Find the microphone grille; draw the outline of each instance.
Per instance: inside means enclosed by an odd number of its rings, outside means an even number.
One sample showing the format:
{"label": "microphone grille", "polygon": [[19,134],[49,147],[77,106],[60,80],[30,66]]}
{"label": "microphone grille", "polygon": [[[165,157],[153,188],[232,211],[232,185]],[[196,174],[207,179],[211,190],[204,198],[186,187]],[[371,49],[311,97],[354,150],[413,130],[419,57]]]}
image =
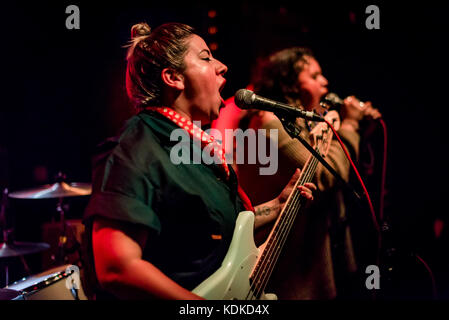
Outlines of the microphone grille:
{"label": "microphone grille", "polygon": [[252,100],[254,94],[252,91],[245,89],[239,89],[235,94],[235,101],[236,105],[242,109],[248,109],[251,104],[252,104],[253,100],[253,98]]}
{"label": "microphone grille", "polygon": [[335,106],[337,105],[341,105],[343,104],[343,100],[336,94],[331,92],[325,96],[324,101],[329,103]]}

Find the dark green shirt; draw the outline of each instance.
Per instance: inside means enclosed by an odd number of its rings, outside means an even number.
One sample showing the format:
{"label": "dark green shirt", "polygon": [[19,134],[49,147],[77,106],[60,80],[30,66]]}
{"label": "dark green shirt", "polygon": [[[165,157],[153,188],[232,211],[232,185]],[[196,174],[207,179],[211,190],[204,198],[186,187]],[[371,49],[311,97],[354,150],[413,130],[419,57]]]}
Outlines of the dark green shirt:
{"label": "dark green shirt", "polygon": [[[158,113],[145,111],[131,118],[117,137],[109,139],[99,147],[98,153],[94,156],[93,173],[93,192],[85,213],[85,222],[87,227],[91,226],[92,217],[99,216],[145,226],[150,230],[150,238],[143,252],[143,258],[153,264],[168,276],[181,285],[190,290],[194,288],[216,270],[220,266],[229,246],[238,213],[245,210],[237,191],[237,182],[235,173],[231,169],[231,178],[225,181],[218,165],[192,164],[173,164],[170,158],[170,151],[179,141],[170,141],[171,130],[180,128]],[[183,150],[182,155],[188,157],[187,149],[190,148],[190,158],[202,151],[191,142]]]}

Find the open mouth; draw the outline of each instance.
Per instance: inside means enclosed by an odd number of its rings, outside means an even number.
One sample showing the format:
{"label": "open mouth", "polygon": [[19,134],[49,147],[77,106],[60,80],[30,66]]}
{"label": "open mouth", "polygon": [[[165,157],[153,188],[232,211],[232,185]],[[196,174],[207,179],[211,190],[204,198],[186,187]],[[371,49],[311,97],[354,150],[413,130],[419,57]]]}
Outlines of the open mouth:
{"label": "open mouth", "polygon": [[226,83],[226,79],[224,79],[224,80],[220,87],[219,88],[219,92],[221,93],[224,88],[224,87]]}
{"label": "open mouth", "polygon": [[225,103],[223,98],[221,97],[221,93],[224,88],[224,87],[226,83],[226,79],[223,79],[223,83],[220,85],[219,89],[221,104],[220,102],[219,110],[220,110],[225,107]]}

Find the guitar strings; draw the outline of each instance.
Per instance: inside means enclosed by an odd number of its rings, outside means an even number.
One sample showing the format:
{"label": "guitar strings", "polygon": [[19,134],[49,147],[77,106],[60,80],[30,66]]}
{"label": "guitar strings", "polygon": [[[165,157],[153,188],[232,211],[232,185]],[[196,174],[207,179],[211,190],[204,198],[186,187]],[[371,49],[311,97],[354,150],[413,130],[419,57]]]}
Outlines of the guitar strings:
{"label": "guitar strings", "polygon": [[[261,292],[265,287],[271,274],[273,264],[277,263],[277,257],[280,253],[280,249],[285,241],[290,229],[290,226],[286,230],[285,225],[291,225],[296,216],[295,211],[297,210],[291,211],[297,207],[300,196],[300,194],[297,189],[289,200],[284,211],[281,216],[279,222],[276,226],[276,228],[273,232],[274,234],[267,246],[266,250],[264,250],[264,256],[261,258],[262,262],[260,263],[258,271],[254,277],[254,286],[257,288],[254,295],[258,296],[263,292]],[[310,178],[310,174],[312,170],[313,165],[309,166],[306,166],[306,171],[294,186],[300,185]],[[279,235],[275,233],[279,232]]]}
{"label": "guitar strings", "polygon": [[[251,285],[251,289],[246,298],[251,295],[255,298],[259,297],[267,284],[279,256],[282,248],[292,227],[304,198],[300,194],[299,190],[296,189],[286,206],[282,214],[278,223],[275,228],[273,237],[269,243],[267,243],[267,247],[263,254],[262,261],[258,266],[256,273],[253,278],[253,282]],[[318,163],[317,159],[311,156],[304,167],[306,167],[305,172],[295,185],[296,187],[312,180]],[[280,234],[274,234],[278,232]]]}
{"label": "guitar strings", "polygon": [[[280,230],[282,230],[278,236],[277,242],[270,251],[275,251],[267,253],[272,256],[268,261],[269,266],[268,267],[261,284],[261,288],[264,289],[267,284],[280,255],[282,249],[287,239],[291,229],[296,219],[299,209],[303,203],[304,198],[300,194],[299,190],[296,190],[293,198],[289,206],[286,210],[285,217],[283,220]],[[302,185],[306,182],[310,181],[313,177],[316,166],[315,160],[313,161],[307,173],[299,184]]]}
{"label": "guitar strings", "polygon": [[[259,289],[258,288],[257,297],[261,294],[261,289],[264,290],[266,285],[277,262],[279,256],[292,227],[294,223],[303,199],[304,199],[296,188],[295,193],[286,205],[286,213],[281,212],[280,223],[275,227],[278,229],[278,225],[287,224],[289,227],[281,229],[284,233],[280,237],[275,246],[269,243],[270,247],[268,250],[263,250],[268,252],[266,256],[274,254],[270,252],[273,247],[275,256],[276,257],[267,260],[270,265],[269,270],[264,277],[261,284],[258,285]],[[311,155],[304,166],[306,169],[306,173],[297,180],[301,180],[301,182],[295,184],[295,189],[299,183],[299,185],[303,185],[304,183],[312,181],[316,169],[318,164],[318,159],[317,159]],[[324,138],[322,142],[325,145],[328,138]],[[264,260],[260,265],[267,264]],[[314,149],[319,152],[318,146]],[[254,277],[260,278],[260,274]],[[279,231],[274,229],[273,233]],[[272,241],[275,242],[276,238]],[[256,283],[260,282],[259,279]],[[329,132],[329,126],[327,130]],[[279,241],[281,245],[278,245]]]}
{"label": "guitar strings", "polygon": [[[267,258],[261,263],[262,270],[267,270],[264,274],[258,274],[255,278],[257,277],[256,285],[257,287],[256,296],[259,296],[265,288],[276,264],[282,249],[286,241],[292,227],[295,221],[300,207],[303,203],[303,198],[300,194],[299,190],[296,190],[290,202],[285,205],[289,206],[286,208],[281,221],[280,221],[278,230],[282,230],[279,235],[275,236],[266,253]],[[298,185],[302,185],[306,182],[312,181],[318,162],[316,159],[312,159],[310,166],[307,167],[306,172]],[[262,280],[258,278],[263,277]]]}
{"label": "guitar strings", "polygon": [[[254,277],[254,286],[257,288],[255,293],[257,297],[264,288],[265,282],[263,278],[263,273],[265,272],[265,278],[268,271],[266,265],[270,263],[270,259],[272,259],[273,254],[272,250],[276,252],[276,248],[280,240],[282,241],[282,234],[276,234],[282,230],[287,222],[288,225],[288,219],[290,215],[289,213],[292,203],[297,202],[297,192],[294,192],[286,205],[286,207],[280,218],[279,223],[275,226],[275,230],[273,231],[273,235],[264,251],[263,256],[261,259],[261,263],[259,264],[258,269]],[[302,175],[303,177],[308,173],[306,172]],[[297,186],[300,182],[299,180],[295,185]],[[306,166],[307,170],[311,166]]]}

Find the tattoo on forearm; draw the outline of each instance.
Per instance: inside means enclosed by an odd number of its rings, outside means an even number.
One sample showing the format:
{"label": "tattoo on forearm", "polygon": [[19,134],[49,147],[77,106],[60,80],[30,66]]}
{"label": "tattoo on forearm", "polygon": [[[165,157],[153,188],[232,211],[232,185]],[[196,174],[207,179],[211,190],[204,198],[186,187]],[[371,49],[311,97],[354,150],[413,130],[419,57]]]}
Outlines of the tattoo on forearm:
{"label": "tattoo on forearm", "polygon": [[264,206],[256,208],[255,213],[256,216],[260,216],[264,215],[268,216],[269,215],[274,211],[278,209],[278,205],[270,207],[268,206]]}
{"label": "tattoo on forearm", "polygon": [[257,216],[265,215],[269,215],[271,211],[271,208],[266,206],[262,206],[264,207],[257,208],[255,214]]}

